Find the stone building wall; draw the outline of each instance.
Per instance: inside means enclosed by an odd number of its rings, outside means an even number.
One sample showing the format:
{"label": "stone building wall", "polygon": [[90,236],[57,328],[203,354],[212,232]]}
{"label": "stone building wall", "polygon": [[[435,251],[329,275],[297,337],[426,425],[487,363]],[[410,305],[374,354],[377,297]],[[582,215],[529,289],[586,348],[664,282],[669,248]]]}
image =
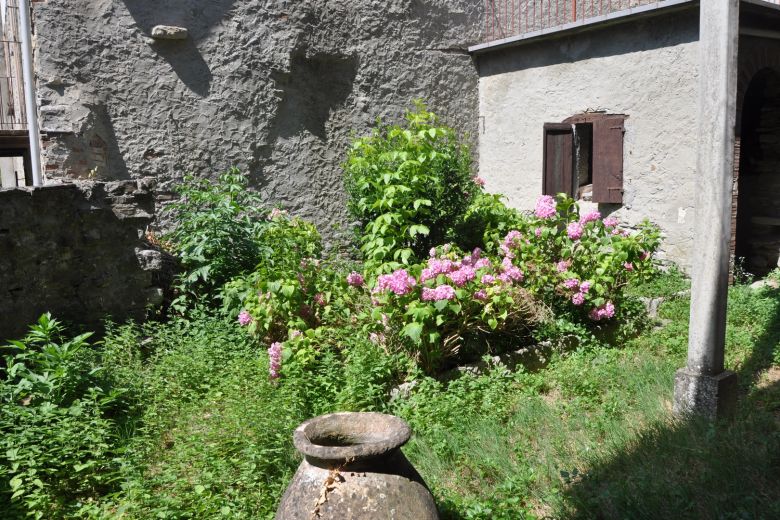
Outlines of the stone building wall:
{"label": "stone building wall", "polygon": [[686,11],[604,27],[566,37],[545,40],[478,56],[481,128],[480,133],[480,172],[489,191],[504,193],[512,206],[529,211],[542,191],[543,124],[560,121],[589,110],[626,115],[624,142],[624,192],[622,205],[598,205],[603,214],[611,213],[632,226],[647,218],[660,226],[664,234],[661,256],[687,267],[691,261],[694,214],[698,85],[698,10]]}
{"label": "stone building wall", "polygon": [[[415,98],[422,98],[452,126],[475,137],[477,117],[477,74],[465,46],[478,41],[483,19],[483,2],[470,0],[162,0],[47,0],[33,4],[36,41],[36,67],[44,143],[44,161],[47,179],[116,179],[155,178],[163,195],[187,172],[210,177],[234,165],[250,173],[252,183],[270,202],[279,203],[296,214],[315,220],[326,234],[332,234],[331,226],[346,223],[340,167],[352,131],[365,132],[377,117],[396,120]],[[185,40],[157,40],[150,37],[155,25],[183,26],[189,32]]]}
{"label": "stone building wall", "polygon": [[0,342],[21,335],[41,313],[51,311],[57,318],[95,327],[107,314],[119,319],[144,317],[148,307],[161,303],[172,272],[170,259],[146,241],[144,231],[153,218],[154,197],[149,185],[143,181],[116,181],[107,183],[72,184],[0,190],[0,319]]}

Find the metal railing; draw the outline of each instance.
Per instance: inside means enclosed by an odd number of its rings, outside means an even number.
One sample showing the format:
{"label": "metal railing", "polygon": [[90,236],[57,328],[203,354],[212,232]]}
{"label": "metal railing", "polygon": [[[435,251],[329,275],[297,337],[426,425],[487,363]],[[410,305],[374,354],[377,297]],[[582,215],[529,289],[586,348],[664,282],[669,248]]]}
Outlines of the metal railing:
{"label": "metal railing", "polygon": [[[489,42],[562,26],[638,7],[665,4],[664,0],[485,0],[485,42]],[[780,0],[761,0],[769,4],[780,5]]]}
{"label": "metal railing", "polygon": [[2,33],[0,37],[0,131],[18,131],[23,132],[28,130],[25,106],[24,86],[22,72],[22,58],[19,22],[19,8],[16,0],[5,0],[5,9],[0,20],[2,27]]}

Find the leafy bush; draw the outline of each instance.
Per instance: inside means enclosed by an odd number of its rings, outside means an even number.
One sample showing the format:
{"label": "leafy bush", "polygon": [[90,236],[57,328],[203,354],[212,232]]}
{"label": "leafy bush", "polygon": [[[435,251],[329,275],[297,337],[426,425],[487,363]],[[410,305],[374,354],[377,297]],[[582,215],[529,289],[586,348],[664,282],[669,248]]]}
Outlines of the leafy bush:
{"label": "leafy bush", "polygon": [[418,104],[416,110],[406,113],[407,125],[378,126],[370,136],[357,139],[353,144],[344,167],[346,189],[349,196],[348,209],[358,222],[357,233],[363,258],[372,267],[388,263],[391,268],[423,258],[430,247],[444,243],[462,217],[479,188],[470,174],[471,159],[467,146],[459,144],[453,129],[439,125],[436,115],[426,110],[422,104]]}
{"label": "leafy bush", "polygon": [[259,239],[266,225],[266,221],[259,197],[249,191],[247,178],[234,168],[220,175],[217,181],[187,177],[177,189],[181,199],[170,206],[169,215],[175,219],[177,227],[165,237],[173,247],[180,261],[182,271],[178,278],[178,297],[171,306],[181,312],[194,302],[204,300],[208,301],[229,280],[254,268],[264,255],[263,242]]}
{"label": "leafy bush", "polygon": [[116,458],[118,453],[116,424],[111,418],[122,392],[112,388],[102,373],[98,352],[87,343],[90,333],[67,339],[60,323],[46,313],[34,324],[26,337],[5,347],[4,367],[0,366],[0,509],[36,518],[54,518],[70,516],[88,508],[88,502],[105,493],[115,485],[118,469]]}
{"label": "leafy bush", "polygon": [[604,321],[618,315],[626,287],[652,275],[654,268],[651,258],[659,243],[658,228],[645,221],[634,234],[626,229],[620,231],[618,220],[612,217],[603,218],[598,211],[591,211],[581,216],[577,202],[560,193],[556,199],[549,196],[540,197],[534,215],[525,219],[518,228],[507,234],[499,247],[505,262],[519,269],[525,277],[527,290],[552,306],[555,310],[575,314],[583,319],[588,318],[592,321]]}
{"label": "leafy bush", "polygon": [[[437,250],[433,249],[427,264],[410,266],[409,270],[399,269],[390,274],[379,276],[371,295],[377,305],[373,312],[375,320],[384,320],[396,326],[411,345],[410,351],[428,372],[438,368],[443,359],[465,354],[485,354],[485,346],[503,336],[516,343],[537,323],[545,316],[544,311],[532,296],[521,286],[523,275],[515,268],[509,268],[482,255],[478,248],[464,257],[448,245]],[[479,344],[473,352],[463,352],[463,347],[470,344]]]}

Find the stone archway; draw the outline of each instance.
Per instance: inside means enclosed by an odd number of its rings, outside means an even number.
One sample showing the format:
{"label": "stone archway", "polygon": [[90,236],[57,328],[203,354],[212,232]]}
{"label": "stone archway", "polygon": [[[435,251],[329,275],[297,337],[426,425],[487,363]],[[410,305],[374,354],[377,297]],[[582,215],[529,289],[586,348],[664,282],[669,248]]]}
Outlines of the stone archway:
{"label": "stone archway", "polygon": [[780,258],[780,172],[780,70],[766,67],[756,72],[745,90],[742,102],[739,126],[739,162],[737,183],[735,258],[744,258],[744,266],[750,272],[761,277],[776,267]]}

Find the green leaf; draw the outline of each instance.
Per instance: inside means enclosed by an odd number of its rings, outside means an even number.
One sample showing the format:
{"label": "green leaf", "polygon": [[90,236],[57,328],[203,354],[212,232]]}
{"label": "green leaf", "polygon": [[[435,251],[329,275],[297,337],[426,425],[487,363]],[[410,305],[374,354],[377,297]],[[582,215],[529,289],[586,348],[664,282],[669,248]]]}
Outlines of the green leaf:
{"label": "green leaf", "polygon": [[414,342],[418,344],[421,342],[421,336],[423,329],[423,324],[415,322],[411,322],[406,325],[402,330],[402,334],[410,338]]}
{"label": "green leaf", "polygon": [[199,485],[195,485],[194,488],[195,493],[199,495],[204,493],[206,489],[205,486],[198,484]]}

